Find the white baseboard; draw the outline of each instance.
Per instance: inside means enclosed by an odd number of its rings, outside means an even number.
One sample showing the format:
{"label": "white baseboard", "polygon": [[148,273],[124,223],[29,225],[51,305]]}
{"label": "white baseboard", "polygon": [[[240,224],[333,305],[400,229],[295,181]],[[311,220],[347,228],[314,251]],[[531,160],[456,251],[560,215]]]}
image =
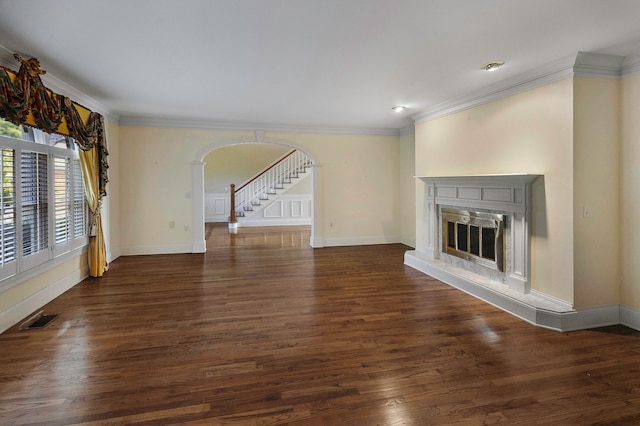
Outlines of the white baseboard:
{"label": "white baseboard", "polygon": [[137,246],[121,247],[120,250],[122,256],[144,255],[167,254],[173,254],[192,253],[193,248],[193,244],[177,244],[175,245],[164,245],[142,246]]}
{"label": "white baseboard", "polygon": [[53,283],[36,293],[6,310],[0,314],[0,333],[6,330],[19,322],[47,304],[88,277],[89,273],[88,265],[76,271]]}
{"label": "white baseboard", "polygon": [[634,329],[640,331],[640,310],[635,309],[627,306],[621,305],[620,308],[620,323],[626,326]]}
{"label": "white baseboard", "polygon": [[570,315],[563,315],[561,319],[561,331],[574,331],[620,324],[620,305],[609,305],[600,307],[578,309]]}
{"label": "white baseboard", "polygon": [[315,237],[312,235],[311,237],[310,246],[313,248],[321,248],[325,247],[325,243],[323,238],[319,238]]}
{"label": "white baseboard", "polygon": [[327,247],[367,245],[386,244],[400,243],[400,236],[372,236],[370,237],[358,237],[336,238],[324,238],[324,246]]}
{"label": "white baseboard", "polygon": [[414,238],[407,239],[401,238],[400,243],[415,249],[416,245],[416,239]]}
{"label": "white baseboard", "polygon": [[107,262],[110,263],[114,261],[119,257],[121,256],[121,252],[120,248],[112,250],[111,250],[107,252]]}
{"label": "white baseboard", "polygon": [[279,226],[283,226],[312,225],[312,218],[294,219],[250,219],[238,218],[239,227],[258,227]]}

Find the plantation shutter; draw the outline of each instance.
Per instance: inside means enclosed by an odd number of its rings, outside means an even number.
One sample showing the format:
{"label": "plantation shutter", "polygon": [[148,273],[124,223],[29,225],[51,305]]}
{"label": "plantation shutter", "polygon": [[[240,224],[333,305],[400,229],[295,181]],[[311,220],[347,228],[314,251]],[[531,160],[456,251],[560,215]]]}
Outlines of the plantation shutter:
{"label": "plantation shutter", "polygon": [[72,203],[71,182],[71,176],[70,159],[65,157],[60,157],[56,156],[54,159],[54,184],[55,194],[54,198],[55,222],[55,245],[63,244],[70,241],[72,237],[71,233],[73,228]]}
{"label": "plantation shutter", "polygon": [[0,199],[0,218],[2,222],[0,226],[0,267],[3,272],[0,277],[4,278],[7,274],[6,268],[8,264],[15,263],[16,259],[16,208],[15,204],[16,200],[15,193],[15,150],[8,148],[1,148],[0,173],[2,177]]}
{"label": "plantation shutter", "polygon": [[79,159],[73,159],[73,182],[72,180],[73,188],[73,238],[79,238],[86,235],[86,223],[87,209],[85,201],[84,186],[81,165]]}
{"label": "plantation shutter", "polygon": [[48,154],[26,151],[21,152],[21,197],[22,205],[21,209],[22,223],[22,249],[23,257],[46,251],[48,246],[48,176],[47,172],[48,164]]}

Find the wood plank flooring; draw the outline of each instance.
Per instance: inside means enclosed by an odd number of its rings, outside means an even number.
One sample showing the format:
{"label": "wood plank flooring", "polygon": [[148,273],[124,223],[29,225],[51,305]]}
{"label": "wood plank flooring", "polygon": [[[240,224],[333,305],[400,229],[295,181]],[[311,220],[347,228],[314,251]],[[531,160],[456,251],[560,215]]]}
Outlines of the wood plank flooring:
{"label": "wood plank flooring", "polygon": [[640,424],[640,333],[621,327],[565,333],[539,329],[403,265],[405,246],[398,244],[310,249],[308,228],[240,228],[238,235],[229,235],[225,227],[208,227],[208,252],[203,255],[138,256],[117,258],[103,279],[87,279],[45,307],[45,313],[60,315],[44,329],[24,331],[13,328],[0,335],[0,425],[119,425],[123,424],[262,425],[487,425],[609,425]]}

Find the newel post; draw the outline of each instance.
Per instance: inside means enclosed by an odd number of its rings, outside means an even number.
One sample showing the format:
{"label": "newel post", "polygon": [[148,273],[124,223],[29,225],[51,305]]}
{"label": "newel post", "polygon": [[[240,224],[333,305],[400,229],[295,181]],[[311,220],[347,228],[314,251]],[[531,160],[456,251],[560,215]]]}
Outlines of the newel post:
{"label": "newel post", "polygon": [[235,206],[235,184],[231,184],[230,187],[230,213],[228,227],[231,231],[237,229],[238,224],[237,222]]}

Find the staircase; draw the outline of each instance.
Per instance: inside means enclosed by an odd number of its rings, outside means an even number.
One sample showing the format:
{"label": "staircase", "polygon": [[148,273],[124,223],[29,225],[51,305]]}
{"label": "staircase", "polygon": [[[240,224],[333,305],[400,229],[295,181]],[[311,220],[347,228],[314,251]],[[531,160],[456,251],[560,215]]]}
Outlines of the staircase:
{"label": "staircase", "polygon": [[307,168],[312,166],[312,161],[307,155],[300,151],[296,150],[292,150],[244,184],[235,190],[235,201],[232,207],[235,211],[235,216],[239,218],[246,217],[258,209],[265,203],[282,193],[292,185],[303,174],[307,172]]}

